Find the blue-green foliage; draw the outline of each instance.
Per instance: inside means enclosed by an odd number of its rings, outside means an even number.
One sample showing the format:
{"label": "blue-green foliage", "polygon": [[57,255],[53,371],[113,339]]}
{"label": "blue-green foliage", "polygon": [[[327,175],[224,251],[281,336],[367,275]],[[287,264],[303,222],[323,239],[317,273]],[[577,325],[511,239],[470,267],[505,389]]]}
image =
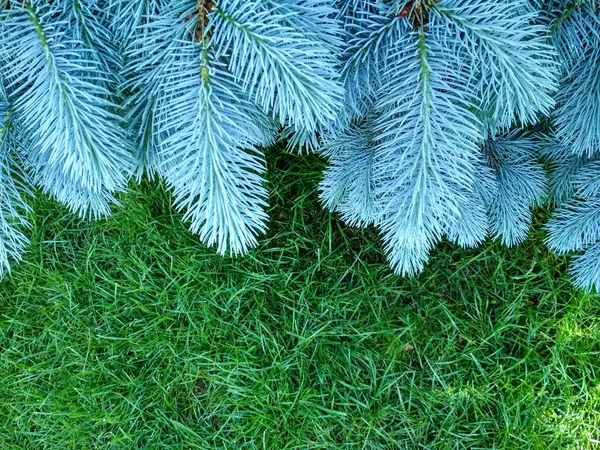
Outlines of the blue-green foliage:
{"label": "blue-green foliage", "polygon": [[125,188],[133,163],[120,117],[116,112],[117,107],[109,88],[114,77],[105,64],[100,52],[90,47],[97,41],[86,29],[92,22],[85,19],[83,10],[77,9],[74,2],[53,2],[52,8],[43,1],[2,10],[2,25],[0,63],[15,121],[22,132],[20,137],[28,142],[28,158],[32,165],[31,170],[38,185],[84,217],[107,215],[115,193]]}
{"label": "blue-green foliage", "polygon": [[20,134],[13,119],[14,115],[3,88],[0,84],[0,117],[3,121],[0,125],[0,274],[10,270],[10,259],[19,260],[24,249],[28,242],[26,237],[23,233],[23,228],[28,226],[26,214],[30,209],[24,201],[24,196],[30,193],[27,184],[27,173],[23,172],[18,160],[26,158],[27,150],[26,144],[20,141]]}
{"label": "blue-green foliage", "polygon": [[[28,186],[40,188],[85,218],[106,217],[131,178],[161,177],[174,193],[175,205],[201,240],[226,255],[247,252],[267,226],[264,149],[282,137],[294,148],[321,151],[330,163],[321,186],[322,202],[353,226],[378,226],[391,263],[398,273],[411,275],[420,272],[437,242],[446,238],[462,246],[476,246],[489,236],[512,246],[527,237],[533,207],[548,193],[559,208],[549,226],[549,244],[559,252],[583,251],[572,267],[579,286],[600,288],[600,270],[595,262],[600,233],[595,211],[600,209],[600,182],[596,181],[600,131],[600,3],[595,0],[0,0],[0,209],[0,272],[24,250]],[[539,157],[541,153],[554,162],[549,187]]]}
{"label": "blue-green foliage", "polygon": [[575,284],[579,287],[600,291],[600,267],[598,258],[600,247],[600,164],[597,160],[600,153],[600,1],[578,1],[567,9],[561,8],[560,2],[554,2],[555,17],[551,19],[553,36],[562,63],[561,84],[557,97],[558,106],[554,114],[554,129],[547,145],[546,152],[553,166],[552,181],[554,201],[559,207],[548,224],[548,245],[559,254],[578,252],[571,266]]}
{"label": "blue-green foliage", "polygon": [[489,232],[511,246],[525,238],[531,218],[530,209],[545,193],[545,175],[536,158],[537,142],[509,130],[534,124],[539,116],[551,114],[554,104],[553,94],[557,87],[558,68],[555,51],[535,9],[526,0],[448,0],[416,2],[405,1],[341,0],[338,4],[344,29],[345,47],[341,64],[342,79],[346,88],[345,110],[336,123],[330,124],[324,143],[332,166],[327,172],[322,187],[322,197],[327,205],[340,211],[351,224],[376,224],[381,230],[389,258],[396,272],[413,275],[421,270],[432,247],[445,236],[464,246],[478,245]]}
{"label": "blue-green foliage", "polygon": [[[267,227],[263,148],[273,144],[281,127],[299,144],[314,149],[322,124],[334,121],[342,105],[344,92],[337,69],[337,55],[341,48],[341,33],[332,4],[326,0],[218,0],[0,0],[0,5],[0,70],[8,96],[2,104],[2,135],[5,143],[18,129],[25,157],[18,160],[36,185],[84,217],[108,216],[116,194],[125,189],[130,176],[157,175],[166,180],[191,227],[207,245],[216,245],[220,253],[239,254],[256,244],[256,235]],[[7,175],[2,212],[11,216],[3,227],[2,243],[8,250],[0,252],[0,268],[7,266],[5,254],[17,256],[25,240],[16,227],[22,216],[17,213],[18,199]],[[3,179],[11,168],[9,144],[4,144],[0,169]]]}

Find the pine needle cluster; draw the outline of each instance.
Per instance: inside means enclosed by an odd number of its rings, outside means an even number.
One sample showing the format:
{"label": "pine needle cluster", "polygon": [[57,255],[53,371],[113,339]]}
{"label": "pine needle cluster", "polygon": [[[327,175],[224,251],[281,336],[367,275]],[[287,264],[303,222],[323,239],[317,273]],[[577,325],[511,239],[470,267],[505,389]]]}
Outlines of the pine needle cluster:
{"label": "pine needle cluster", "polygon": [[[267,228],[264,151],[278,139],[286,139],[291,148],[321,152],[330,161],[319,191],[324,204],[354,226],[376,226],[381,232],[389,260],[396,273],[411,275],[421,272],[433,247],[445,238],[465,247],[476,246],[489,236],[512,246],[527,238],[534,207],[550,199],[559,207],[548,225],[550,247],[560,253],[579,252],[571,267],[578,287],[600,289],[600,84],[600,2],[591,0],[0,0],[0,271],[6,271],[25,249],[28,206],[24,198],[36,187],[57,199],[84,218],[106,217],[131,178],[158,177],[164,180],[174,194],[175,205],[202,241],[223,254],[244,254]],[[552,168],[549,178],[544,167],[544,157]]]}

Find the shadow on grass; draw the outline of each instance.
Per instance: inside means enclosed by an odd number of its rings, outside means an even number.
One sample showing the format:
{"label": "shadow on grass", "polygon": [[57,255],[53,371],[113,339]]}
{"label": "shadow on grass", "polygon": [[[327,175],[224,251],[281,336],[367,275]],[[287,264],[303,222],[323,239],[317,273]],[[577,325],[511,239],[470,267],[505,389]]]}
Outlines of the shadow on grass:
{"label": "shadow on grass", "polygon": [[170,206],[170,197],[158,183],[145,182],[121,198],[123,205],[109,220],[83,224],[49,200],[36,199],[31,250],[0,287],[0,448],[371,448],[524,448],[589,448],[600,438],[600,301],[570,288],[565,259],[553,256],[543,245],[543,234],[537,230],[523,245],[509,250],[492,241],[476,250],[463,250],[447,243],[437,246],[425,271],[415,279],[403,279],[390,273],[375,230],[348,229],[318,204],[316,189],[324,164],[317,158],[276,154],[269,157],[271,230],[245,258],[223,258],[199,244]]}

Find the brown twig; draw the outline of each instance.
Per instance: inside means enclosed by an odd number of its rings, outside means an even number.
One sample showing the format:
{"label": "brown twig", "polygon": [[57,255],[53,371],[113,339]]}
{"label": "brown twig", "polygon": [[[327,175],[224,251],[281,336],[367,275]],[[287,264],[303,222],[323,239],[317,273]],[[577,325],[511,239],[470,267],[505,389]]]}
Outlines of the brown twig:
{"label": "brown twig", "polygon": [[440,0],[410,0],[403,7],[398,14],[398,17],[403,18],[407,18],[415,28],[419,28],[428,24],[429,17],[428,10]]}
{"label": "brown twig", "polygon": [[204,28],[208,25],[209,19],[209,15],[213,10],[216,6],[215,2],[211,0],[196,0],[196,12],[192,13],[185,17],[184,21],[188,22],[192,20],[197,17],[195,29],[194,34],[194,40],[198,41],[202,40],[204,33]]}
{"label": "brown twig", "polygon": [[204,34],[204,28],[208,25],[209,19],[209,15],[212,11],[216,5],[212,0],[197,0],[198,18],[198,25],[195,32],[195,38],[197,41],[201,40]]}

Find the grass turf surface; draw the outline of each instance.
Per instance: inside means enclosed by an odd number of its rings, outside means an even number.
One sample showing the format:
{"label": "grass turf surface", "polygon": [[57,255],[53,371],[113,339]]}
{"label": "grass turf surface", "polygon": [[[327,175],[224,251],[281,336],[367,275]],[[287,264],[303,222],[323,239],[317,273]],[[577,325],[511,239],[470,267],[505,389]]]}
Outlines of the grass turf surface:
{"label": "grass turf surface", "polygon": [[0,286],[0,449],[266,448],[320,448],[539,449],[594,448],[600,439],[600,299],[571,289],[564,259],[553,256],[543,245],[543,232],[536,232],[521,246],[510,250],[489,242],[480,249],[466,251],[444,243],[435,250],[426,271],[416,279],[401,279],[389,271],[374,231],[348,229],[319,205],[315,192],[323,164],[315,157],[270,157],[271,231],[249,255],[238,259],[223,258],[200,245],[170,206],[170,198],[161,188],[147,182],[121,198],[124,207],[106,222],[81,223],[52,201],[36,199],[31,247],[25,259]]}

